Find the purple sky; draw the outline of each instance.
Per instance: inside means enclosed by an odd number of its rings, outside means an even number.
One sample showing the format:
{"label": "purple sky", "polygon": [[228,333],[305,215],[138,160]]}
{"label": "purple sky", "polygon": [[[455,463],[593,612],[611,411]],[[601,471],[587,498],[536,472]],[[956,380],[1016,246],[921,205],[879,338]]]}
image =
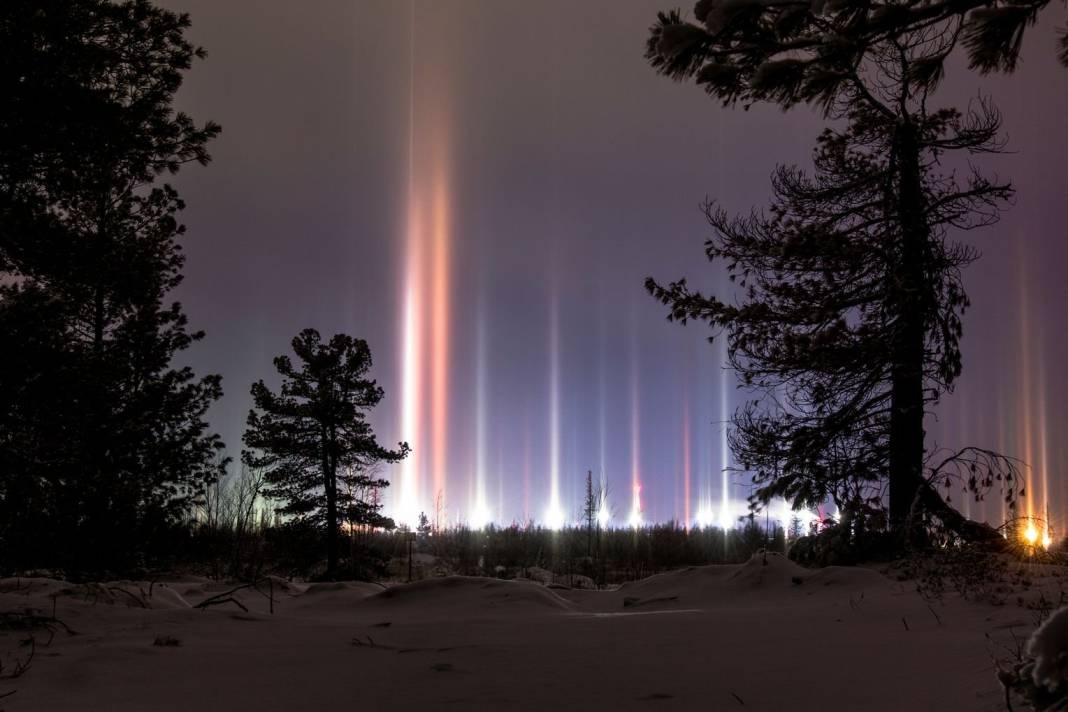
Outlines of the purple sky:
{"label": "purple sky", "polygon": [[[385,443],[408,438],[422,459],[415,467],[417,507],[430,511],[434,461],[444,471],[446,508],[451,519],[469,519],[481,485],[489,515],[500,521],[542,516],[551,496],[551,305],[558,304],[558,474],[561,507],[571,516],[579,509],[581,480],[587,468],[607,478],[615,521],[628,519],[632,475],[640,477],[645,520],[680,518],[686,513],[683,442],[688,430],[691,456],[691,518],[702,505],[721,503],[721,425],[725,393],[730,408],[742,398],[720,372],[721,355],[701,327],[671,325],[641,286],[648,275],[715,287],[721,278],[704,262],[701,246],[707,230],[697,206],[707,195],[738,211],[767,203],[770,172],[777,162],[805,164],[822,122],[808,110],[725,109],[691,84],[680,85],[655,75],[642,58],[646,29],[665,2],[468,0],[271,2],[247,0],[163,0],[163,6],[192,13],[191,38],[210,53],[188,76],[179,104],[196,118],[223,124],[210,168],[189,168],[176,181],[187,203],[186,280],[179,293],[194,326],[208,332],[188,357],[198,371],[223,373],[226,396],[211,416],[236,458],[253,380],[272,377],[271,361],[304,326],[367,338],[386,398],[373,418]],[[938,103],[962,105],[983,90],[1003,111],[1012,153],[980,164],[1015,183],[1019,198],[1000,226],[967,236],[985,255],[964,277],[974,304],[965,319],[965,374],[929,428],[933,443],[990,445],[1033,460],[1035,508],[1049,506],[1058,529],[1066,530],[1066,375],[1064,202],[1068,201],[1068,72],[1054,63],[1053,26],[1065,24],[1064,9],[1057,4],[1028,38],[1022,69],[1011,77],[982,78],[954,67]],[[403,319],[413,203],[442,185],[447,243],[447,349],[422,348],[415,356],[422,374],[436,358],[447,364],[443,454],[434,455],[426,387],[409,399],[420,407],[421,437],[403,433]],[[732,498],[745,498],[745,486],[732,486]],[[434,329],[428,309],[422,327]]]}

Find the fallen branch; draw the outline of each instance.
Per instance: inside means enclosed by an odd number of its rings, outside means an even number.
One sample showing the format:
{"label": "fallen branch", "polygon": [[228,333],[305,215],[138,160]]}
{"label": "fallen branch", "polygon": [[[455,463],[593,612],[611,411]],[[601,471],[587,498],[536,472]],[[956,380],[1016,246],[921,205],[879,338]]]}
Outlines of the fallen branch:
{"label": "fallen branch", "polygon": [[[370,635],[366,635],[366,643],[358,636],[352,637],[350,644],[356,647],[365,647],[383,650],[396,650],[395,646],[377,643]],[[399,653],[408,652],[428,651],[431,649],[403,649],[398,651]],[[436,652],[442,652],[440,650]]]}
{"label": "fallen branch", "polygon": [[48,617],[35,614],[31,611],[26,613],[8,612],[0,612],[0,630],[20,630],[43,629],[53,632],[55,626],[62,627],[69,636],[77,635],[77,632],[72,629],[62,620],[54,617]]}
{"label": "fallen branch", "polygon": [[195,605],[194,608],[198,608],[204,610],[211,606],[224,604],[231,601],[247,612],[249,610],[241,603],[232,597],[238,591],[254,586],[250,582],[236,587],[228,591],[222,592],[206,599]]}
{"label": "fallen branch", "polygon": [[30,647],[30,651],[28,655],[24,660],[14,659],[14,669],[10,672],[5,672],[5,668],[1,660],[0,663],[0,679],[14,679],[19,677],[25,673],[31,665],[36,651],[36,642],[35,637],[31,635],[21,643]]}
{"label": "fallen branch", "polygon": [[107,591],[112,592],[117,591],[127,595],[142,608],[146,608],[148,607],[145,601],[131,592],[120,587],[113,586],[107,587]]}
{"label": "fallen branch", "polygon": [[924,513],[936,517],[945,530],[967,543],[980,544],[989,549],[1000,552],[1008,549],[1008,541],[993,527],[967,518],[947,502],[937,490],[937,485],[957,483],[967,491],[978,495],[982,491],[992,488],[999,481],[1008,492],[1008,500],[1013,501],[1018,494],[1022,496],[1023,490],[1015,491],[1016,483],[1020,482],[1022,461],[988,449],[969,446],[956,451],[928,470],[928,474],[919,483],[909,516],[908,531],[914,536],[918,533]]}
{"label": "fallen branch", "polygon": [[222,605],[228,603],[233,603],[247,613],[249,609],[237,599],[232,597],[220,598],[217,596],[210,599],[207,599],[194,607],[206,610],[209,606],[218,605]]}

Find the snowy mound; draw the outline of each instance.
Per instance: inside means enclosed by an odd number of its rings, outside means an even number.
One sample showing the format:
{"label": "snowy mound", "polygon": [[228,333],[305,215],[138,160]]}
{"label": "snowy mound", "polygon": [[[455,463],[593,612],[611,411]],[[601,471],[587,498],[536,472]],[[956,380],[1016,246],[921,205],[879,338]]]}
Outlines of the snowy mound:
{"label": "snowy mound", "polygon": [[339,592],[360,597],[365,597],[379,593],[383,591],[383,587],[378,584],[363,582],[344,581],[340,582],[322,582],[309,584],[304,592],[304,596],[320,596],[327,593],[335,593]]}
{"label": "snowy mound", "polygon": [[859,567],[829,566],[818,570],[806,572],[805,585],[810,587],[819,586],[853,589],[860,589],[884,587],[889,588],[893,587],[893,582],[875,570]]}
{"label": "snowy mound", "polygon": [[765,595],[775,597],[795,591],[803,591],[809,595],[824,590],[865,590],[873,588],[891,588],[893,583],[880,574],[869,569],[848,567],[829,567],[817,570],[805,569],[778,553],[768,553],[766,558],[758,553],[744,564],[703,566],[659,574],[640,581],[625,584],[618,589],[625,607],[676,608],[700,605],[712,599],[735,599],[739,596]]}
{"label": "snowy mound", "polygon": [[702,595],[710,590],[721,589],[725,580],[732,574],[737,567],[732,565],[710,565],[690,568],[658,574],[638,581],[624,583],[617,590],[626,600],[630,600],[632,605],[639,601],[647,603],[664,601],[683,595]]}
{"label": "snowy mound", "polygon": [[795,585],[812,573],[787,559],[780,554],[768,553],[766,559],[763,554],[756,554],[745,564],[711,565],[691,568],[659,574],[640,581],[624,584],[619,590],[629,596],[654,597],[679,596],[706,596],[717,592],[734,593],[739,589],[781,588]]}
{"label": "snowy mound", "polygon": [[194,574],[178,573],[176,574],[169,574],[166,579],[167,583],[173,586],[179,584],[203,584],[207,585],[215,583],[211,578]]}
{"label": "snowy mound", "polygon": [[31,597],[46,597],[54,595],[71,585],[67,582],[49,578],[39,577],[13,577],[11,578],[0,578],[0,594],[7,594]]}
{"label": "snowy mound", "polygon": [[549,570],[539,567],[526,567],[524,576],[520,576],[515,580],[530,580],[548,586],[562,588],[571,588],[587,590],[596,590],[597,586],[592,578],[578,574],[557,574]]}
{"label": "snowy mound", "polygon": [[570,608],[570,604],[550,590],[535,583],[476,577],[449,576],[410,583],[391,587],[367,599],[368,604],[387,606],[401,606],[430,611],[438,606],[459,607],[469,608],[473,611],[501,608],[531,610],[566,610]]}
{"label": "snowy mound", "polygon": [[92,605],[104,605],[162,610],[168,610],[189,608],[189,604],[179,593],[166,583],[127,580],[78,584],[46,578],[9,578],[0,580],[0,594],[19,597],[35,606],[51,608],[53,601],[75,600]]}
{"label": "snowy mound", "polygon": [[87,584],[77,588],[72,592],[75,596],[84,594],[95,598],[98,602],[137,608],[160,610],[168,610],[189,608],[190,604],[179,593],[166,583],[158,583],[139,581],[116,581],[99,584]]}
{"label": "snowy mound", "polygon": [[1032,674],[1034,684],[1051,692],[1061,688],[1068,680],[1068,606],[1058,610],[1034,632],[1028,642],[1027,653],[1035,659]]}
{"label": "snowy mound", "polygon": [[267,595],[272,589],[275,596],[286,594],[293,596],[303,594],[309,585],[291,582],[278,576],[268,576],[257,580],[254,584],[246,581],[224,580],[217,580],[187,581],[181,579],[177,582],[171,582],[172,586],[188,599],[200,599],[232,591],[243,596],[245,591]]}
{"label": "snowy mound", "polygon": [[771,587],[780,588],[797,584],[808,576],[810,572],[779,553],[757,554],[752,556],[748,562],[739,566],[728,580],[735,585],[752,588]]}

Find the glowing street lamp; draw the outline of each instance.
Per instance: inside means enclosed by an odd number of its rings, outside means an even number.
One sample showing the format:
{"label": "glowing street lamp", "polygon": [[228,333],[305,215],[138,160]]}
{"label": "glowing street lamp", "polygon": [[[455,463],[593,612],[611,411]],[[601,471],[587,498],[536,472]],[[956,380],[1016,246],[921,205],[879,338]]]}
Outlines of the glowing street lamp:
{"label": "glowing street lamp", "polygon": [[699,528],[705,529],[714,525],[716,520],[714,512],[709,507],[703,507],[697,511],[696,522]]}
{"label": "glowing street lamp", "polygon": [[492,522],[492,515],[485,505],[476,505],[468,519],[469,526],[473,529],[479,530],[483,529]]}
{"label": "glowing street lamp", "polygon": [[641,513],[639,509],[636,506],[631,512],[628,523],[632,528],[637,529],[641,528],[643,523]]}
{"label": "glowing street lamp", "polygon": [[609,526],[611,519],[611,514],[606,504],[602,504],[597,513],[597,519],[598,523],[601,528],[606,528]]}
{"label": "glowing street lamp", "polygon": [[1034,546],[1038,543],[1039,537],[1039,533],[1038,531],[1032,522],[1028,522],[1027,526],[1024,532],[1023,536],[1028,545]]}
{"label": "glowing street lamp", "polygon": [[641,513],[642,509],[641,500],[641,484],[633,484],[632,506],[628,524],[629,523],[632,528],[637,529],[643,525]]}
{"label": "glowing street lamp", "polygon": [[554,504],[547,509],[545,516],[545,525],[552,530],[561,530],[564,526],[565,520],[563,512],[558,505]]}

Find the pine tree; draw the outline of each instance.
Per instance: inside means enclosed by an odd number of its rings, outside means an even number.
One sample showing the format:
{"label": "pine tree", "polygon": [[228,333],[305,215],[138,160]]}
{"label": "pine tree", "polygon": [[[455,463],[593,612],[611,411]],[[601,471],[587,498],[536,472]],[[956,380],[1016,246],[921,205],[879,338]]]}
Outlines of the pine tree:
{"label": "pine tree", "polygon": [[[694,78],[726,103],[768,101],[787,107],[800,102],[815,103],[830,117],[846,121],[847,128],[822,134],[812,178],[794,169],[779,169],[774,178],[775,197],[770,214],[735,220],[711,205],[706,213],[715,233],[705,248],[710,259],[722,260],[742,289],[742,305],[691,291],[683,281],[663,287],[650,279],[647,285],[677,319],[699,318],[726,332],[732,366],[763,396],[737,413],[731,442],[740,461],[754,469],[758,503],[782,494],[801,506],[829,496],[853,506],[870,506],[887,495],[891,528],[900,533],[916,510],[934,512],[957,529],[975,533],[932,489],[933,471],[925,476],[924,409],[949,389],[960,372],[960,315],[968,303],[958,274],[976,253],[947,239],[952,231],[993,224],[1012,189],[975,174],[962,185],[938,168],[948,151],[985,152],[998,150],[999,115],[984,101],[965,116],[953,109],[929,110],[928,101],[941,76],[943,63],[960,41],[962,20],[959,16],[915,30],[872,32],[872,17],[856,5],[835,4],[827,17],[785,3],[699,3],[694,10],[703,27],[682,22],[677,13],[661,16],[648,45],[648,58],[658,70],[677,79]],[[1014,474],[1003,458],[993,458],[979,483]]]}
{"label": "pine tree", "polygon": [[126,567],[170,526],[182,522],[206,485],[225,470],[219,437],[209,432],[204,413],[221,394],[219,376],[196,377],[191,369],[171,367],[174,356],[204,335],[189,331],[180,305],[165,300],[180,282],[184,258],[177,243],[185,228],[176,219],[184,204],[162,177],[189,162],[208,162],[207,144],[220,130],[212,123],[199,126],[171,106],[185,71],[203,52],[184,39],[189,17],[156,8],[144,0],[119,3],[91,0],[47,2],[11,1],[0,14],[0,192],[0,342],[21,345],[0,355],[5,376],[0,387],[0,460],[6,485],[0,488],[0,537],[15,563],[93,569]]}
{"label": "pine tree", "polygon": [[[797,2],[793,0],[699,0],[694,6],[694,22],[685,22],[679,10],[659,13],[647,43],[647,56],[661,72],[677,79],[692,78],[725,103],[763,101],[785,104],[825,100],[838,94],[843,85],[852,83],[868,51],[906,37],[952,32],[955,43],[966,49],[971,67],[982,73],[1015,70],[1027,28],[1033,25],[1051,0],[885,0]],[[944,57],[930,57],[917,71],[940,75]],[[1058,59],[1068,66],[1068,29],[1064,29],[1058,39]]]}
{"label": "pine tree", "polygon": [[116,3],[108,0],[9,0],[0,11],[0,94],[6,98],[0,105],[0,271],[61,281],[86,266],[75,259],[96,258],[94,267],[107,266],[108,231],[101,229],[112,202],[132,190],[142,191],[157,184],[160,174],[175,172],[185,163],[209,161],[206,145],[220,130],[213,122],[197,127],[190,117],[173,109],[172,101],[194,59],[206,57],[204,50],[190,44],[183,35],[190,25],[189,16],[160,9],[145,0]]}
{"label": "pine tree", "polygon": [[384,392],[367,374],[373,362],[367,342],[340,333],[324,344],[315,329],[306,329],[291,341],[298,366],[285,354],[273,360],[283,382],[275,393],[261,380],[252,385],[254,408],[249,412],[243,460],[250,467],[263,468],[268,486],[263,494],[282,503],[279,511],[299,522],[313,525],[326,535],[327,577],[337,576],[339,534],[344,517],[351,522],[387,526],[392,524],[379,516],[376,507],[361,497],[368,486],[381,487],[387,483],[372,477],[379,463],[396,463],[410,452],[407,443],[400,443],[395,451],[380,447],[365,414],[382,400]]}

